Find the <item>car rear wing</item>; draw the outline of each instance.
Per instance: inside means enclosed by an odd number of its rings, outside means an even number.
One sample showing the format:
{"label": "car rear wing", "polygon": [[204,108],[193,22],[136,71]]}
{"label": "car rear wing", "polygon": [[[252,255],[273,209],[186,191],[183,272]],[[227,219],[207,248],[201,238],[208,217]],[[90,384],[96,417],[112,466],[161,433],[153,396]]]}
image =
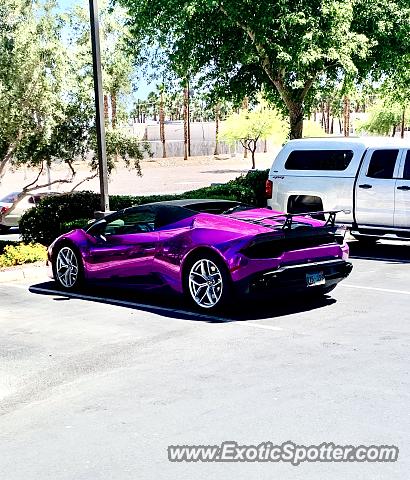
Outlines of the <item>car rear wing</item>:
{"label": "car rear wing", "polygon": [[[270,228],[274,226],[264,223],[265,220],[274,220],[285,219],[281,227],[282,230],[291,230],[293,222],[296,217],[314,217],[321,216],[325,218],[325,223],[322,227],[335,227],[336,223],[336,215],[339,213],[343,213],[347,215],[351,213],[351,210],[341,210],[317,211],[312,212],[300,213],[285,213],[273,215],[269,215],[255,219],[256,218],[232,217],[238,220],[241,220],[246,222],[264,226]],[[326,219],[326,215],[329,217]]]}

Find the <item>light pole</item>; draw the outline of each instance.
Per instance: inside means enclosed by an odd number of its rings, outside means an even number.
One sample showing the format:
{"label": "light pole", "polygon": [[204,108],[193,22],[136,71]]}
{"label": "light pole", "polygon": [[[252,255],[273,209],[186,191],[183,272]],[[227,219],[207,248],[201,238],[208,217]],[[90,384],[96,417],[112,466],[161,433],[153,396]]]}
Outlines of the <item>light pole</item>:
{"label": "light pole", "polygon": [[100,193],[100,207],[103,214],[109,211],[108,178],[105,131],[103,97],[101,60],[99,28],[98,11],[97,0],[89,0],[90,18],[91,36],[93,63],[93,70],[96,114],[96,127],[97,145],[99,165]]}

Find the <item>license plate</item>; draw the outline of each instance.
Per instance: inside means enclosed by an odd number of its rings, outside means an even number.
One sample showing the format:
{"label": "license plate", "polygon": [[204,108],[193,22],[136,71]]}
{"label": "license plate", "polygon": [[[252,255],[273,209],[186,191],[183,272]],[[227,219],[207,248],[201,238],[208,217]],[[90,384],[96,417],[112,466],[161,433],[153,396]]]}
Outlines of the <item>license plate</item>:
{"label": "license plate", "polygon": [[307,273],[306,276],[306,282],[308,287],[323,285],[325,284],[325,277],[323,273],[324,272],[316,272],[312,273]]}

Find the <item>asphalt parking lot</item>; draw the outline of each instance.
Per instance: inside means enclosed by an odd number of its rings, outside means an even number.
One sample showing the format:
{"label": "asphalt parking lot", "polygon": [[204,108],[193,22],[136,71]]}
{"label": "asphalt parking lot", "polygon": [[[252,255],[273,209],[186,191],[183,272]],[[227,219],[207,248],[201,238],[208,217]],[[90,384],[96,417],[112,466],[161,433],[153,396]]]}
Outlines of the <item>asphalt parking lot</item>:
{"label": "asphalt parking lot", "polygon": [[[410,384],[410,244],[384,243],[368,249],[355,242],[350,245],[354,269],[350,277],[325,299],[314,302],[292,297],[286,300],[277,297],[267,304],[246,304],[215,318],[190,311],[178,297],[89,290],[77,298],[56,291],[53,282],[0,284],[0,477],[9,480],[196,479],[364,479],[407,479],[409,470]],[[304,463],[297,467],[276,463],[170,463],[167,458],[167,445],[218,444],[226,440],[255,445],[266,440],[278,444],[288,440],[307,445],[329,442],[352,445],[393,444],[400,448],[399,461],[392,463]]]}

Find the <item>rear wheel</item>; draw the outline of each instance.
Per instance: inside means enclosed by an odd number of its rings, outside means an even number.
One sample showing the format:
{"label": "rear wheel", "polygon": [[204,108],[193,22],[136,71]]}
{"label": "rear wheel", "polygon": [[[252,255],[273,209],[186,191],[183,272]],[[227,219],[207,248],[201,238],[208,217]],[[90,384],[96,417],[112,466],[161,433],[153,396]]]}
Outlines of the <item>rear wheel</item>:
{"label": "rear wheel", "polygon": [[185,276],[184,280],[185,288],[185,292],[188,298],[193,305],[202,309],[215,310],[227,304],[231,294],[231,280],[226,267],[222,261],[214,255],[205,253],[194,258],[189,264],[185,271]]}
{"label": "rear wheel", "polygon": [[362,244],[372,246],[370,245],[375,245],[379,238],[377,237],[362,235],[358,235],[352,234],[352,236]]}
{"label": "rear wheel", "polygon": [[82,284],[83,278],[83,270],[80,255],[72,246],[66,245],[60,247],[53,259],[53,272],[56,282],[63,288],[67,290],[74,290]]}

